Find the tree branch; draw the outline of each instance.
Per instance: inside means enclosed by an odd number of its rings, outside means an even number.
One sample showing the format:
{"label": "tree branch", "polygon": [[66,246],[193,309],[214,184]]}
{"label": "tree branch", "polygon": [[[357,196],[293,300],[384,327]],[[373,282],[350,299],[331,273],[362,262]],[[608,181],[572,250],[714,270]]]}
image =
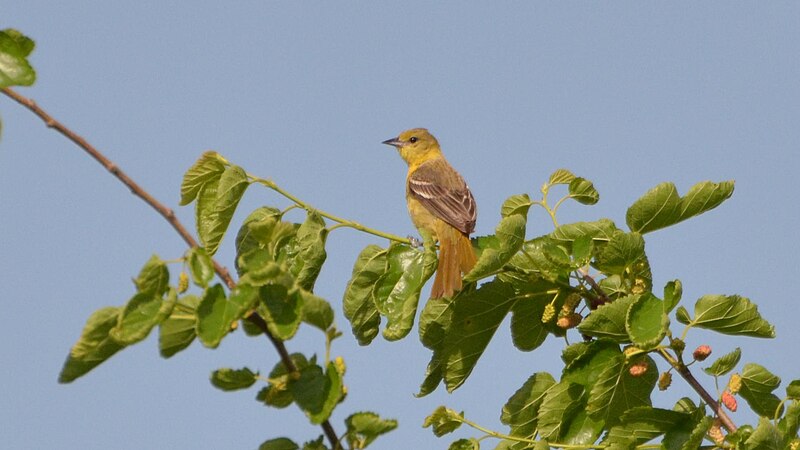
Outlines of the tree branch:
{"label": "tree branch", "polygon": [[[152,196],[131,178],[114,163],[82,137],[58,121],[36,104],[33,100],[21,95],[9,88],[1,88],[2,93],[35,114],[50,128],[54,129],[82,149],[100,164],[147,204],[159,213],[174,229],[189,247],[199,247],[198,243],[183,224],[178,220],[173,210],[169,208]],[[254,312],[246,318],[259,328],[271,342],[279,354],[282,362],[289,372],[296,372],[297,368],[292,359],[284,343],[269,332],[266,322],[261,316]],[[225,283],[229,289],[235,288],[236,284],[227,268],[220,264],[212,258],[213,265],[216,273]],[[341,449],[338,437],[330,423],[326,420],[321,425],[326,436],[334,450]]]}

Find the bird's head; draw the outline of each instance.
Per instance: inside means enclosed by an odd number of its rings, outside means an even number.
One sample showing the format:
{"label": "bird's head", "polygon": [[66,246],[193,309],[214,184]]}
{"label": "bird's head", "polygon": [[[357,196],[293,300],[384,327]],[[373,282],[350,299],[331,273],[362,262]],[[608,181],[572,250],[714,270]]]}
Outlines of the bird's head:
{"label": "bird's head", "polygon": [[397,148],[402,158],[409,164],[419,164],[430,159],[441,156],[441,151],[438,142],[434,136],[429,133],[427,129],[421,128],[416,128],[404,131],[396,137],[382,142],[384,144],[390,145]]}

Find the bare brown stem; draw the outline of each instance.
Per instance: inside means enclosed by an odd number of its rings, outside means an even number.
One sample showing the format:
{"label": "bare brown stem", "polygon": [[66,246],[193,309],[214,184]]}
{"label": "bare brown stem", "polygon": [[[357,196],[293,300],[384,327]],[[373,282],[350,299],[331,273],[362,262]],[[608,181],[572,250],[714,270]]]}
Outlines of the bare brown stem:
{"label": "bare brown stem", "polygon": [[[152,196],[108,158],[85,139],[55,119],[32,100],[8,88],[1,88],[1,92],[36,115],[50,128],[54,129],[86,152],[101,165],[147,204],[159,213],[175,230],[189,247],[198,247],[198,243],[176,216],[172,210]],[[289,372],[296,372],[297,368],[292,359],[284,343],[271,334],[264,319],[255,312],[246,318],[259,328],[271,342],[279,354],[282,362]],[[220,278],[231,290],[237,285],[227,268],[212,259],[215,271]],[[320,425],[334,450],[342,449],[336,432],[327,420]]]}
{"label": "bare brown stem", "polygon": [[694,376],[686,365],[680,360],[673,357],[665,350],[661,350],[659,353],[678,373],[701,397],[717,415],[723,425],[729,433],[735,432],[738,428],[722,407],[716,400],[700,383]]}

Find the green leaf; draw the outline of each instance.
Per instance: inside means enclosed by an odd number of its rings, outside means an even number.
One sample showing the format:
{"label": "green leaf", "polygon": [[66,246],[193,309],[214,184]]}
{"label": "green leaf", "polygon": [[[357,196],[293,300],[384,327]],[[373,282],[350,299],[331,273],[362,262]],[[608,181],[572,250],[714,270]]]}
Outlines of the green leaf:
{"label": "green leaf", "polygon": [[119,344],[125,346],[134,344],[145,339],[153,328],[169,315],[175,304],[175,296],[170,303],[163,301],[161,297],[149,292],[140,292],[133,296],[128,302],[119,316],[116,326],[109,331],[109,336]]}
{"label": "green leaf", "polygon": [[447,450],[480,450],[480,442],[473,438],[469,438],[467,439],[461,439],[457,440],[450,444]]}
{"label": "green leaf", "polygon": [[793,439],[797,438],[798,430],[800,430],[800,402],[794,401],[789,404],[783,417],[778,421],[778,428],[785,438],[785,442],[787,443]]}
{"label": "green leaf", "polygon": [[775,425],[767,418],[761,417],[758,425],[752,434],[745,443],[745,447],[748,449],[767,450],[779,450],[783,449],[783,437]]}
{"label": "green leaf", "polygon": [[36,81],[36,72],[29,63],[27,58],[35,47],[34,41],[14,29],[5,29],[0,32],[0,89],[17,85],[22,86],[30,86]]}
{"label": "green leaf", "polygon": [[260,445],[258,450],[299,450],[300,448],[296,443],[288,438],[281,437],[279,438],[271,439],[264,442]]}
{"label": "green leaf", "polygon": [[652,285],[652,276],[648,259],[645,253],[645,241],[639,233],[626,233],[619,231],[614,234],[611,239],[596,256],[595,267],[608,275],[618,275],[630,285],[640,284],[643,291],[650,292]]}
{"label": "green leaf", "polygon": [[681,281],[676,279],[667,283],[664,288],[664,309],[665,313],[671,312],[678,304],[682,296],[682,285]]}
{"label": "green leaf", "polygon": [[297,229],[296,238],[299,251],[292,261],[292,265],[289,270],[295,277],[299,286],[308,291],[313,291],[315,282],[327,257],[325,248],[325,244],[328,232],[324,219],[317,213],[312,211],[308,213],[307,217],[304,223]]}
{"label": "green leaf", "polygon": [[[228,227],[237,206],[250,183],[245,172],[240,166],[230,166],[224,170],[217,183],[210,181],[206,182],[201,189],[197,207],[198,219],[198,232],[200,239],[209,255],[215,254]],[[213,190],[213,201],[211,196]]]}
{"label": "green leaf", "polygon": [[225,165],[221,162],[217,153],[213,151],[206,151],[184,175],[181,187],[181,197],[180,206],[188,205],[197,198],[204,184],[212,181],[217,182],[225,169]]}
{"label": "green leaf", "polygon": [[459,428],[463,422],[464,417],[463,412],[459,413],[451,409],[444,406],[439,406],[432,414],[426,417],[423,423],[423,428],[432,427],[432,430],[435,436],[439,437],[452,432]]}
{"label": "green leaf", "polygon": [[739,395],[746,400],[753,411],[762,417],[771,418],[775,417],[781,401],[777,396],[771,393],[780,385],[780,378],[770,372],[762,366],[752,363],[745,365],[742,371],[742,384]]}
{"label": "green leaf", "polygon": [[736,366],[740,360],[741,354],[741,349],[737,347],[735,350],[719,358],[713,362],[711,366],[703,369],[707,374],[717,377],[724,375],[731,371]]}
{"label": "green leaf", "polygon": [[596,341],[584,342],[570,345],[563,350],[562,355],[562,359],[565,364],[562,376],[562,381],[568,381],[580,384],[586,387],[591,387],[596,383],[602,370],[610,364],[613,364],[617,357],[622,354],[618,344],[607,340],[594,340]]}
{"label": "green leaf", "polygon": [[189,252],[187,256],[187,260],[191,275],[194,283],[203,288],[207,288],[209,282],[213,279],[215,272],[213,262],[204,249],[200,247],[193,247]]}
{"label": "green leaf", "polygon": [[629,446],[643,444],[679,426],[688,419],[689,415],[669,410],[649,407],[638,407],[629,410],[623,414],[619,424],[610,428],[603,442],[611,448],[625,448]]}
{"label": "green leaf", "polygon": [[449,393],[454,391],[467,379],[497,329],[516,300],[513,288],[509,284],[496,280],[483,284],[478,290],[460,293],[456,298],[451,325],[445,332],[442,354],[444,383]]}
{"label": "green leaf", "polygon": [[298,406],[306,413],[312,424],[318,425],[329,418],[332,411],[343,395],[341,374],[336,369],[334,363],[330,362],[324,372],[322,368],[315,364],[311,364],[301,369],[299,379],[289,381],[289,390]]}
{"label": "green leaf", "polygon": [[172,310],[170,316],[160,324],[159,337],[159,348],[161,356],[165,358],[169,358],[189,346],[196,336],[196,329],[197,319],[196,310],[201,300],[198,296],[188,295],[181,298]]}
{"label": "green leaf", "polygon": [[259,287],[259,296],[262,308],[258,308],[266,322],[271,335],[281,340],[288,340],[293,337],[300,325],[302,318],[303,298],[299,290],[295,288],[290,290],[284,286],[279,284],[270,284]]}
{"label": "green leaf", "polygon": [[577,177],[572,180],[569,184],[569,191],[570,197],[574,199],[578,202],[585,205],[591,205],[596,204],[599,200],[599,194],[593,185],[593,183],[583,178]]}
{"label": "green leaf", "polygon": [[626,222],[631,230],[643,234],[673,225],[694,216],[701,214],[718,206],[733,194],[734,186],[733,180],[716,183],[706,181],[694,185],[685,196],[680,197],[674,183],[661,183],[649,191],[628,208],[626,215]]}
{"label": "green leaf", "polygon": [[548,373],[542,372],[532,374],[521,387],[511,396],[503,407],[500,419],[502,423],[510,426],[510,434],[519,437],[529,437],[537,427],[537,416],[546,392],[552,386],[556,384],[555,379]]}
{"label": "green leaf", "polygon": [[631,305],[628,310],[625,325],[626,330],[632,342],[639,348],[646,351],[656,348],[666,336],[670,322],[663,305],[663,302],[651,294],[648,293],[638,297]]}
{"label": "green leaf", "polygon": [[746,424],[740,426],[733,432],[727,434],[724,438],[725,442],[733,445],[733,448],[744,449],[751,449],[745,443],[752,435],[754,431],[753,425]]}
{"label": "green leaf", "polygon": [[786,390],[787,397],[793,400],[800,400],[800,380],[793,380],[787,385]]}
{"label": "green leaf", "polygon": [[619,298],[627,295],[627,288],[624,284],[621,277],[618,275],[612,275],[599,280],[598,284],[605,294],[613,301]]}
{"label": "green leaf", "polygon": [[435,271],[437,262],[436,254],[431,241],[424,252],[419,251],[406,245],[396,244],[390,247],[386,258],[387,262],[385,272],[377,279],[372,293],[375,305],[381,314],[387,317],[387,325],[383,332],[384,337],[388,340],[397,340],[406,336],[411,330],[416,313],[420,294],[425,283]]}
{"label": "green leaf", "polygon": [[528,194],[520,194],[509,197],[501,207],[501,217],[504,218],[516,214],[527,215],[529,209],[532,203]]}
{"label": "green leaf", "polygon": [[573,173],[566,169],[558,169],[552,173],[549,178],[548,184],[552,185],[565,184],[569,184],[576,177]]}
{"label": "green leaf", "polygon": [[549,236],[554,240],[558,242],[572,242],[580,238],[587,237],[600,241],[609,241],[618,230],[614,222],[608,219],[602,219],[592,222],[576,222],[558,226]]}
{"label": "green leaf", "polygon": [[[620,354],[603,367],[590,391],[587,407],[587,411],[593,419],[602,419],[609,425],[614,425],[626,410],[639,406],[650,406],[650,395],[656,383],[658,376],[658,369],[654,361],[647,355],[636,356],[626,363],[624,356]],[[629,371],[630,365],[643,362],[649,369],[639,376],[632,376]]]}
{"label": "green leaf", "polygon": [[[220,178],[216,177],[209,180],[202,185],[196,197],[195,213],[195,217],[197,233],[202,243],[207,247],[205,239],[210,236],[219,234],[217,230],[218,222],[217,215],[214,211],[214,207],[218,191]],[[208,248],[206,248],[208,254],[212,256],[215,252]]]}
{"label": "green leaf", "polygon": [[324,440],[324,436],[320,435],[317,439],[310,441],[305,442],[303,445],[302,450],[328,450],[328,449],[323,442]]}
{"label": "green leaf", "polygon": [[505,201],[501,210],[511,215],[504,216],[494,231],[498,244],[498,248],[486,248],[479,256],[475,266],[469,273],[464,276],[464,281],[470,283],[489,276],[504,266],[520,249],[524,243],[527,218],[527,211],[530,205],[524,207],[524,200],[520,200],[520,196],[512,196]]}
{"label": "green leaf", "polygon": [[247,367],[240,369],[223,368],[214,371],[211,375],[210,380],[212,384],[219,389],[225,391],[232,391],[250,388],[257,381],[258,373],[254,373]]}
{"label": "green leaf", "polygon": [[666,432],[662,442],[664,450],[694,450],[700,448],[706,434],[713,424],[713,418],[703,415],[697,419],[689,418]]}
{"label": "green leaf", "polygon": [[572,257],[574,261],[582,266],[584,266],[588,264],[592,256],[593,248],[593,241],[591,237],[587,236],[581,236],[573,242],[572,251]]}
{"label": "green leaf", "polygon": [[[498,274],[499,279],[517,284],[525,284],[538,278],[544,279],[553,282],[565,280],[573,269],[573,264],[563,246],[559,245],[547,236],[542,236],[524,243],[520,251],[515,254],[503,269],[508,269]],[[562,257],[562,263],[554,262],[560,253]]]}
{"label": "green leaf", "polygon": [[398,424],[396,420],[390,419],[383,419],[378,415],[372,412],[359,412],[351,415],[345,419],[346,430],[345,435],[349,448],[358,449],[366,448],[370,444],[378,437],[397,428]]}
{"label": "green leaf", "polygon": [[679,322],[683,324],[688,325],[691,323],[691,318],[687,310],[683,306],[679,306],[676,311],[676,318]]}
{"label": "green leaf", "polygon": [[302,321],[319,329],[325,331],[329,329],[333,323],[334,319],[334,313],[330,304],[325,300],[305,290],[299,290],[302,297]]}
{"label": "green leaf", "polygon": [[606,338],[621,343],[630,342],[630,338],[626,326],[626,320],[630,307],[641,298],[637,295],[632,295],[619,298],[610,303],[602,305],[587,316],[577,328],[580,332],[589,336],[600,338]]}
{"label": "green leaf", "polygon": [[457,296],[453,298],[446,297],[427,302],[420,316],[419,329],[420,340],[426,348],[433,350],[433,354],[426,370],[426,375],[417,396],[421,397],[433,392],[443,379],[444,361],[443,343],[446,335],[446,331],[451,327],[455,303],[454,298],[461,298]]}
{"label": "green leaf", "polygon": [[[278,362],[269,375],[269,385],[261,389],[256,397],[257,400],[264,403],[268,406],[279,408],[284,408],[290,405],[294,400],[288,384],[291,376],[283,362]],[[290,354],[290,358],[298,371],[302,370],[309,365],[309,361],[300,353]]]}
{"label": "green leaf", "polygon": [[[579,408],[578,412],[574,415],[565,432],[562,433],[562,437],[560,441],[566,444],[587,446],[596,442],[606,426],[602,420],[595,420],[590,417],[584,408]],[[582,400],[585,401],[585,396]]]}
{"label": "green leaf", "polygon": [[260,207],[249,214],[238,231],[235,243],[237,258],[237,271],[241,270],[238,265],[240,257],[256,249],[266,249],[274,262],[275,259],[273,255],[277,252],[275,248],[277,242],[283,243],[289,240],[296,232],[293,224],[281,221],[282,214],[280,210],[270,207]]}
{"label": "green leaf", "polygon": [[169,273],[165,263],[157,255],[153,255],[143,266],[134,282],[139,292],[158,296],[162,296],[167,290],[169,283]]}
{"label": "green leaf", "polygon": [[698,300],[695,305],[695,316],[688,324],[695,327],[710,329],[723,334],[734,335],[742,335],[754,337],[775,338],[774,326],[762,318],[756,305],[747,298],[736,295],[729,296],[719,295],[705,295]]}
{"label": "green leaf", "polygon": [[123,309],[119,307],[105,307],[94,312],[88,319],[77,342],[72,347],[59,376],[59,383],[69,383],[84,375],[109,358],[124,347],[109,337],[109,331],[117,324],[118,318]]}
{"label": "green leaf", "polygon": [[363,250],[358,257],[353,269],[351,278],[346,287],[343,300],[344,314],[351,324],[352,330],[360,345],[368,345],[377,335],[381,319],[372,296],[373,288],[381,276],[385,273],[388,250],[371,244]]}
{"label": "green leaf", "polygon": [[269,284],[279,284],[288,288],[295,284],[292,276],[285,270],[283,265],[274,261],[268,251],[263,249],[255,249],[237,258],[238,265],[241,276],[239,284],[248,284],[252,286],[261,286]]}
{"label": "green leaf", "polygon": [[242,318],[246,312],[255,306],[259,298],[257,289],[251,286],[240,284],[230,293],[230,297],[226,300],[224,290],[221,285],[217,284],[206,290],[206,291],[197,309],[198,320],[196,334],[205,347],[216,348],[224,336],[231,331],[232,324]]}
{"label": "green leaf", "polygon": [[538,430],[541,437],[551,441],[559,441],[561,436],[565,434],[571,421],[578,413],[581,409],[581,398],[584,393],[584,387],[577,384],[562,380],[562,381],[550,387],[546,392],[538,412]]}
{"label": "green leaf", "polygon": [[[545,340],[549,331],[553,331],[553,324],[542,324],[542,318],[545,308],[553,298],[554,285],[543,282],[538,283],[530,283],[518,292],[521,297],[512,307],[511,329],[513,344],[519,349],[525,351],[531,351],[539,347]],[[558,299],[553,303],[562,304]]]}

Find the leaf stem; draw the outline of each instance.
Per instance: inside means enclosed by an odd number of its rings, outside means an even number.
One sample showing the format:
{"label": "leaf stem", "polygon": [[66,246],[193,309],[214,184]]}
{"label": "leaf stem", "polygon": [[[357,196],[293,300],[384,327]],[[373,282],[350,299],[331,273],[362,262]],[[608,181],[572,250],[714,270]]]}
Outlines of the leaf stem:
{"label": "leaf stem", "polygon": [[[0,92],[18,103],[39,117],[48,128],[54,129],[87,153],[129,189],[132,193],[140,198],[163,217],[173,228],[189,247],[199,247],[197,242],[187,229],[178,219],[172,210],[159,201],[132,179],[113,162],[85,139],[55,119],[31,99],[21,95],[9,88],[0,88]],[[294,373],[298,370],[283,342],[270,333],[263,318],[256,313],[251,313],[247,319],[261,329],[274,346],[287,370]],[[227,268],[220,264],[212,258],[212,262],[216,273],[230,289],[236,288],[236,284]],[[342,448],[338,438],[330,423],[326,420],[321,425],[333,449],[338,450]]]}
{"label": "leaf stem", "polygon": [[[480,425],[463,417],[458,418],[461,422],[494,438],[526,443],[533,444],[541,442],[537,440],[519,437],[505,434],[494,431]],[[545,442],[549,448],[559,448],[571,450],[579,450],[602,449],[607,448],[607,446],[598,444],[569,444],[550,442]],[[661,444],[641,444],[634,447],[637,449],[654,449],[661,448]]]}
{"label": "leaf stem", "polygon": [[365,226],[359,223],[340,217],[319,209],[315,208],[279,186],[273,180],[264,179],[251,174],[247,174],[253,181],[275,191],[293,202],[299,207],[309,212],[314,211],[320,215],[338,224],[333,227],[347,227],[393,241],[407,244],[411,244],[410,239],[402,237]]}

